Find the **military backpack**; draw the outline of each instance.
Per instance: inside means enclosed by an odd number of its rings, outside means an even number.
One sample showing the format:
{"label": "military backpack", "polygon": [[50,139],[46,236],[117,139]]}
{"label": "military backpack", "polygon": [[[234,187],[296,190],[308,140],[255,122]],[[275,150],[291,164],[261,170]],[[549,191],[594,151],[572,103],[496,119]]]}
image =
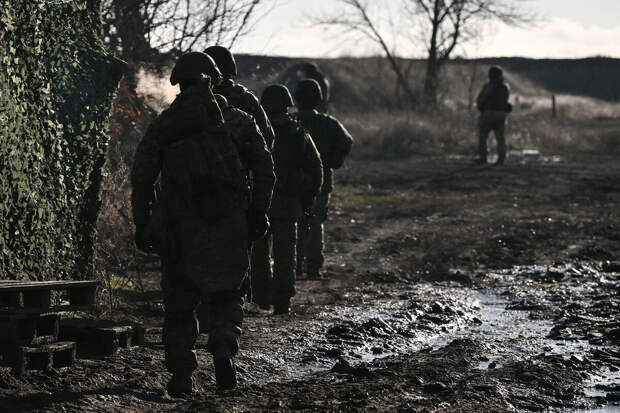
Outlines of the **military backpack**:
{"label": "military backpack", "polygon": [[195,211],[208,221],[215,221],[234,211],[247,208],[249,190],[244,169],[239,152],[232,138],[222,125],[206,129],[198,133],[169,142],[163,148],[162,187],[164,192],[172,191],[172,197],[167,197],[167,202],[182,210],[189,208]]}

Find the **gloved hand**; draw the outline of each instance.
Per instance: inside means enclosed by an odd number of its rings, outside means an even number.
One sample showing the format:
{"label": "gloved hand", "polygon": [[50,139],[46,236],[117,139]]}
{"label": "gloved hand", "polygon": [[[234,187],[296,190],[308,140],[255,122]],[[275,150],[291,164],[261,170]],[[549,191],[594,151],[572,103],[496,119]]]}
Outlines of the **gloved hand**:
{"label": "gloved hand", "polygon": [[150,240],[147,236],[146,225],[136,225],[135,235],[134,238],[136,246],[140,251],[147,253],[153,253],[154,249]]}
{"label": "gloved hand", "polygon": [[252,242],[257,240],[263,237],[268,232],[270,226],[269,221],[265,212],[262,212],[250,210],[248,214],[248,222],[249,238]]}

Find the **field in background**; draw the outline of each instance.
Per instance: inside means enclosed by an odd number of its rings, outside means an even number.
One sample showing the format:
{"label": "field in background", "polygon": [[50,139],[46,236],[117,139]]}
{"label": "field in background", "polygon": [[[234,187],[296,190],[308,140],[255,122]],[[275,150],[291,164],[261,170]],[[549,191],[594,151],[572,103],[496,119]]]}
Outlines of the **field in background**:
{"label": "field in background", "polygon": [[[620,59],[590,59],[566,61],[520,59],[488,59],[480,61],[459,60],[449,63],[443,72],[439,108],[435,110],[403,108],[401,91],[386,61],[381,58],[341,58],[315,60],[332,84],[332,110],[352,132],[357,142],[354,157],[376,159],[422,155],[460,154],[473,156],[476,152],[476,122],[475,97],[487,78],[486,72],[490,64],[501,64],[512,90],[512,104],[515,97],[519,97],[521,111],[510,117],[508,132],[508,144],[514,149],[533,149],[564,154],[598,151],[617,153],[620,149],[620,104],[610,97],[620,95],[620,85],[611,74],[620,72]],[[242,55],[238,57],[240,81],[260,94],[268,84],[283,83],[294,87],[294,68],[302,59]],[[423,84],[424,62],[417,60],[405,61],[405,70],[415,90],[420,91]],[[557,117],[552,118],[552,94],[556,97]]]}

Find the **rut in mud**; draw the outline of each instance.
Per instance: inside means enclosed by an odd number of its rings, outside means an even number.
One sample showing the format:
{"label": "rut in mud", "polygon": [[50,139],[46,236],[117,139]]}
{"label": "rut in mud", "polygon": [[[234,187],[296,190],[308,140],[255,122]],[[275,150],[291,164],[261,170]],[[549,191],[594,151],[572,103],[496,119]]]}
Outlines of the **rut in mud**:
{"label": "rut in mud", "polygon": [[593,408],[614,409],[620,392],[619,310],[620,270],[612,263],[619,259],[618,203],[620,166],[602,157],[595,162],[536,159],[525,164],[512,161],[503,168],[473,168],[465,160],[447,159],[382,162],[353,162],[339,176],[340,186],[334,197],[327,233],[327,281],[299,281],[292,316],[272,316],[249,307],[237,365],[242,385],[230,394],[215,393],[211,361],[205,351],[206,337],[200,337],[197,350],[202,368],[195,375],[197,394],[188,400],[167,398],[162,388],[169,377],[164,368],[161,338],[161,313],[156,273],[151,274],[150,303],[138,294],[130,293],[120,316],[141,320],[149,326],[146,345],[100,359],[84,354],[74,370],[31,374],[18,381],[3,370],[0,376],[1,405],[11,411],[140,411],[165,410],[382,411],[570,411]]}

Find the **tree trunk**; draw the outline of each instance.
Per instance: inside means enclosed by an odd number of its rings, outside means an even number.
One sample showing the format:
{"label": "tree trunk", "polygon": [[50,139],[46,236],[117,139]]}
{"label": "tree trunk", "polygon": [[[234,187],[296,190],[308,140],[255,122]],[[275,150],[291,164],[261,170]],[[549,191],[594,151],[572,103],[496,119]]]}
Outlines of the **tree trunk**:
{"label": "tree trunk", "polygon": [[438,80],[440,66],[437,54],[437,49],[435,43],[434,37],[433,35],[426,64],[426,73],[424,87],[424,96],[426,104],[434,107],[437,103],[437,98]]}

